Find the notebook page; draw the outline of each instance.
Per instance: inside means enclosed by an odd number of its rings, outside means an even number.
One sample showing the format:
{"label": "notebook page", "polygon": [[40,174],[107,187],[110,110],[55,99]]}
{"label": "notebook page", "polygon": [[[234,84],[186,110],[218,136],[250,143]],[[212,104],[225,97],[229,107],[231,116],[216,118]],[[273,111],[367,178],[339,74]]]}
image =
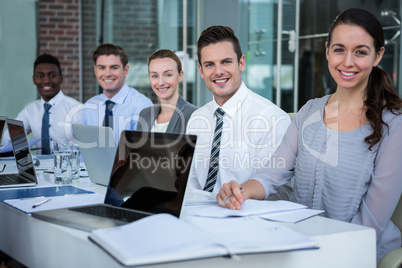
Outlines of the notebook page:
{"label": "notebook page", "polygon": [[195,226],[177,218],[169,214],[157,214],[126,225],[105,229],[99,229],[92,232],[89,238],[102,247],[124,265],[137,265],[164,262],[196,258],[204,257],[225,255],[227,251],[224,247],[220,245],[216,239],[202,232]]}

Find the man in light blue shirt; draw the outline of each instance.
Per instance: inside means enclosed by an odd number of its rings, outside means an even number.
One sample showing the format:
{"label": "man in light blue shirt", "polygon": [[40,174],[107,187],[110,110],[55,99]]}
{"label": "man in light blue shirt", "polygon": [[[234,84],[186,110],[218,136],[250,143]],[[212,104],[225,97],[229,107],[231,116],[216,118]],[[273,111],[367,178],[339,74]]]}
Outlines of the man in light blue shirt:
{"label": "man in light blue shirt", "polygon": [[94,71],[99,84],[103,89],[103,93],[95,96],[88,100],[85,104],[82,113],[82,124],[89,125],[108,126],[112,128],[117,142],[119,141],[120,135],[123,130],[135,130],[140,112],[145,108],[152,105],[152,101],[144,95],[139,92],[135,89],[130,87],[126,84],[125,79],[129,70],[128,61],[128,57],[125,51],[120,47],[113,44],[107,43],[99,46],[94,52],[92,56],[94,63]]}

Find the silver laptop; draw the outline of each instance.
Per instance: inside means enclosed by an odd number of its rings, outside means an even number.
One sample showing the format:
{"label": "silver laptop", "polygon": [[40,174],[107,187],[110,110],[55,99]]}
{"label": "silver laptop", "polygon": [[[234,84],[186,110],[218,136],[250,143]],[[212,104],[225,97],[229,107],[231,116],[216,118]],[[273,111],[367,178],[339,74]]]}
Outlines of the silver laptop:
{"label": "silver laptop", "polygon": [[196,135],[128,131],[123,130],[115,157],[110,180],[103,204],[66,208],[32,213],[33,217],[43,220],[68,226],[88,231],[95,229],[117,226],[157,213],[169,213],[180,218],[196,141]]}
{"label": "silver laptop", "polygon": [[113,131],[110,127],[94,126],[74,124],[72,126],[75,139],[76,139],[90,179],[93,182],[98,184],[108,186],[109,181],[117,146]]}
{"label": "silver laptop", "polygon": [[5,121],[3,117],[0,121],[0,125],[3,133],[4,127],[4,123],[7,123],[16,164],[17,169],[19,173],[13,174],[0,174],[0,188],[9,187],[13,187],[34,186],[37,184],[37,180],[31,153],[30,150],[29,145],[24,126],[22,121],[15,120],[6,118]]}

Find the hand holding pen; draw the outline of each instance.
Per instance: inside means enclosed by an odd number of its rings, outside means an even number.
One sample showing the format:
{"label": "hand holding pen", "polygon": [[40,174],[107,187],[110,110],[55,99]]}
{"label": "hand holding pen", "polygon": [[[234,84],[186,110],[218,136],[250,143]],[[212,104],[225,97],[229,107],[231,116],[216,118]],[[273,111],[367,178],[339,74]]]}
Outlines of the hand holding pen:
{"label": "hand holding pen", "polygon": [[222,188],[219,192],[216,198],[219,204],[224,207],[232,209],[241,209],[243,202],[248,199],[264,200],[266,192],[262,184],[256,180],[251,179],[243,183],[241,186],[234,180],[224,184]]}
{"label": "hand holding pen", "polygon": [[242,193],[244,187],[240,187],[238,183],[236,181],[232,181],[224,184],[222,188],[219,192],[217,196],[217,200],[220,205],[227,208],[232,209],[241,209],[241,205],[245,200],[245,199]]}

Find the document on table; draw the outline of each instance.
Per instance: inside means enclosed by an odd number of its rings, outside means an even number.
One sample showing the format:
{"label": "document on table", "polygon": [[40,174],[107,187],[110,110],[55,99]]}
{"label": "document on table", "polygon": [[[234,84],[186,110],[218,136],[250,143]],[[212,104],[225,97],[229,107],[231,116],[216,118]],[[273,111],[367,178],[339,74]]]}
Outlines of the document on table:
{"label": "document on table", "polygon": [[188,206],[195,205],[216,204],[217,204],[216,195],[217,194],[190,187],[188,189],[187,187],[186,195],[184,201],[184,205]]}
{"label": "document on table", "polygon": [[302,209],[307,207],[300,204],[282,200],[274,201],[260,200],[256,200],[248,199],[242,204],[242,208],[239,210],[232,210],[222,207],[218,205],[213,205],[206,207],[198,208],[187,210],[187,214],[191,215],[209,217],[216,217],[220,218],[232,216],[246,216],[264,214],[283,211],[288,211]]}
{"label": "document on table", "polygon": [[304,209],[298,209],[300,210],[296,210],[277,212],[257,215],[261,218],[274,221],[291,223],[295,223],[306,219],[324,212],[324,210]]}
{"label": "document on table", "polygon": [[273,222],[266,221],[256,216],[250,217],[236,217],[219,219],[215,218],[206,218],[202,217],[192,218],[186,220],[216,238],[233,254],[262,252],[279,251],[285,251],[299,249],[317,248],[317,243],[310,238]]}
{"label": "document on table", "polygon": [[111,228],[94,230],[90,235],[90,239],[109,253],[122,264],[128,266],[157,263],[236,254],[305,249],[317,248],[317,243],[310,238],[273,223],[254,217],[233,218],[227,219],[205,218],[198,218],[194,220],[181,220],[169,214],[157,214],[126,225]]}
{"label": "document on table", "polygon": [[[5,200],[4,202],[26,213],[29,213],[55,209],[72,207],[85,205],[98,204],[104,202],[104,195],[99,194],[95,193],[86,193],[82,194],[76,194],[61,196],[56,196],[46,197],[44,196],[32,198],[12,199]],[[50,200],[37,206],[34,209],[33,206],[45,200]]]}

